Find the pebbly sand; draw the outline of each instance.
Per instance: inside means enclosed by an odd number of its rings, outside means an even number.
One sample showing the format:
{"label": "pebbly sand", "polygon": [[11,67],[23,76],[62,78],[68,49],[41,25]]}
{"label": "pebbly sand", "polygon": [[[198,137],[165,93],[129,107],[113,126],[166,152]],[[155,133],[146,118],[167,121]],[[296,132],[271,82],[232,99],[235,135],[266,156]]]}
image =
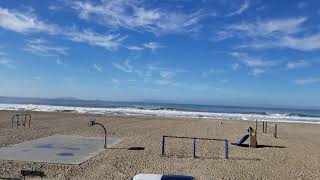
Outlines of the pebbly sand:
{"label": "pebbly sand", "polygon": [[[262,122],[258,127],[258,143],[262,146],[258,148],[236,147],[229,144],[229,160],[224,159],[223,142],[209,142],[199,141],[197,145],[197,159],[192,158],[191,140],[179,140],[171,139],[166,142],[166,157],[161,158],[161,141],[162,135],[186,136],[227,139],[231,142],[235,142],[246,133],[245,129],[250,126],[255,127],[255,122],[243,121],[223,121],[222,124],[217,120],[171,118],[130,116],[96,115],[97,121],[105,125],[108,133],[108,137],[117,137],[123,139],[120,143],[104,151],[87,161],[79,165],[66,165],[0,160],[0,178],[20,178],[20,169],[31,169],[44,171],[48,179],[114,179],[119,180],[132,178],[135,174],[142,173],[181,174],[194,176],[198,180],[221,179],[320,179],[320,125],[278,123],[278,139],[272,138],[273,123],[268,123],[268,134],[262,134]],[[94,137],[103,137],[103,131],[99,126],[88,127],[88,122],[90,115],[67,113],[53,113],[31,112],[33,117],[30,128],[11,129],[11,116],[17,112],[10,111],[0,111],[0,147],[56,134],[75,135]],[[129,147],[143,147],[146,149],[139,151],[129,151]]]}

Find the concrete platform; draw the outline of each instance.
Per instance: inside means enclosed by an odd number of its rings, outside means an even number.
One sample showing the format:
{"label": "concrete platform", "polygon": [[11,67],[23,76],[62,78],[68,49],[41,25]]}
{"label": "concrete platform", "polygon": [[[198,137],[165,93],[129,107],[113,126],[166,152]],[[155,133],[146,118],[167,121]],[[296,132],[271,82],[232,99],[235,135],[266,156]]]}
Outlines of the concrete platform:
{"label": "concrete platform", "polygon": [[[54,135],[48,137],[37,139],[6,147],[0,147],[0,160],[7,160],[28,161],[37,162],[56,163],[67,164],[79,164],[84,162],[96,155],[100,152],[106,150],[103,148],[104,144],[104,139],[100,138],[85,137],[73,135]],[[116,138],[107,138],[107,146],[109,147],[120,142],[120,139]]]}

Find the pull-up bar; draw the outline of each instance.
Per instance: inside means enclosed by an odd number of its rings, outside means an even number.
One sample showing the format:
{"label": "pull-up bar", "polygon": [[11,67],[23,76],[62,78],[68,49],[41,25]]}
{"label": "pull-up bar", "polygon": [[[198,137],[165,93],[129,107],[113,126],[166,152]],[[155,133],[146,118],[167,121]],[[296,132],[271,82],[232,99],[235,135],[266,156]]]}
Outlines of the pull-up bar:
{"label": "pull-up bar", "polygon": [[225,145],[225,159],[228,159],[229,158],[228,145],[228,140],[224,139],[205,138],[193,137],[189,137],[173,136],[163,136],[162,139],[162,144],[161,153],[163,158],[165,154],[165,138],[171,138],[188,139],[192,139],[193,158],[196,158],[196,142],[197,138],[199,140],[206,140],[219,141],[223,141]]}

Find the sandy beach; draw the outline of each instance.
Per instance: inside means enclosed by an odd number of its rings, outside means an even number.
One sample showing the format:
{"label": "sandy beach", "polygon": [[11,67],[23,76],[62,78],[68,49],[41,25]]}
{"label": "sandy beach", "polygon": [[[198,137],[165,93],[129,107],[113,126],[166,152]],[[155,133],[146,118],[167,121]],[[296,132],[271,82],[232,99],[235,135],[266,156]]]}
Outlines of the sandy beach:
{"label": "sandy beach", "polygon": [[[258,143],[261,148],[251,148],[229,145],[229,160],[224,160],[224,148],[223,143],[202,141],[198,143],[196,160],[192,158],[192,147],[191,140],[181,140],[169,139],[166,144],[166,157],[161,158],[161,140],[163,135],[215,138],[227,139],[231,142],[235,142],[246,133],[246,127],[255,127],[255,122],[249,121],[226,121],[202,119],[167,118],[148,116],[132,116],[96,115],[97,121],[105,125],[108,133],[108,137],[119,137],[122,141],[80,165],[68,165],[0,160],[0,178],[20,178],[20,169],[31,169],[44,171],[47,179],[130,179],[137,173],[181,174],[193,176],[198,180],[221,179],[320,179],[320,125],[285,123],[278,123],[278,139],[273,138],[272,131],[275,123],[268,123],[268,134],[262,134],[262,122],[258,127]],[[32,116],[31,128],[11,129],[11,116],[17,112],[11,111],[0,111],[0,147],[19,143],[56,134],[71,135],[78,135],[90,137],[103,137],[103,130],[98,127],[88,127],[89,114],[31,112]],[[127,150],[131,147],[144,147],[144,150],[137,151]]]}

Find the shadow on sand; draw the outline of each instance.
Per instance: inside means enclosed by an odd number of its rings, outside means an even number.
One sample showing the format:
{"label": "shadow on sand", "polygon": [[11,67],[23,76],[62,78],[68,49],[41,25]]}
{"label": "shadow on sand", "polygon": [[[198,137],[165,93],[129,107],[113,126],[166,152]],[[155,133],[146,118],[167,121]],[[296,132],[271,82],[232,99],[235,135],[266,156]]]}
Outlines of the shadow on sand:
{"label": "shadow on sand", "polygon": [[141,151],[145,149],[145,147],[120,147],[118,148],[108,148],[106,149],[113,150],[124,150],[137,151]]}
{"label": "shadow on sand", "polygon": [[[229,157],[229,160],[234,160],[251,161],[260,161],[262,160],[258,158],[254,158],[238,157]],[[209,160],[225,160],[225,158],[223,157],[215,157],[211,156],[207,157],[203,156],[196,156],[196,159]],[[175,155],[166,155],[163,157],[168,158],[175,158],[188,159],[186,158],[190,159],[193,159],[193,157],[191,156]]]}
{"label": "shadow on sand", "polygon": [[[259,145],[255,148],[287,148],[284,146],[279,146],[265,145]],[[249,145],[247,144],[242,144],[240,145],[236,145],[234,146],[245,147],[249,147]]]}

